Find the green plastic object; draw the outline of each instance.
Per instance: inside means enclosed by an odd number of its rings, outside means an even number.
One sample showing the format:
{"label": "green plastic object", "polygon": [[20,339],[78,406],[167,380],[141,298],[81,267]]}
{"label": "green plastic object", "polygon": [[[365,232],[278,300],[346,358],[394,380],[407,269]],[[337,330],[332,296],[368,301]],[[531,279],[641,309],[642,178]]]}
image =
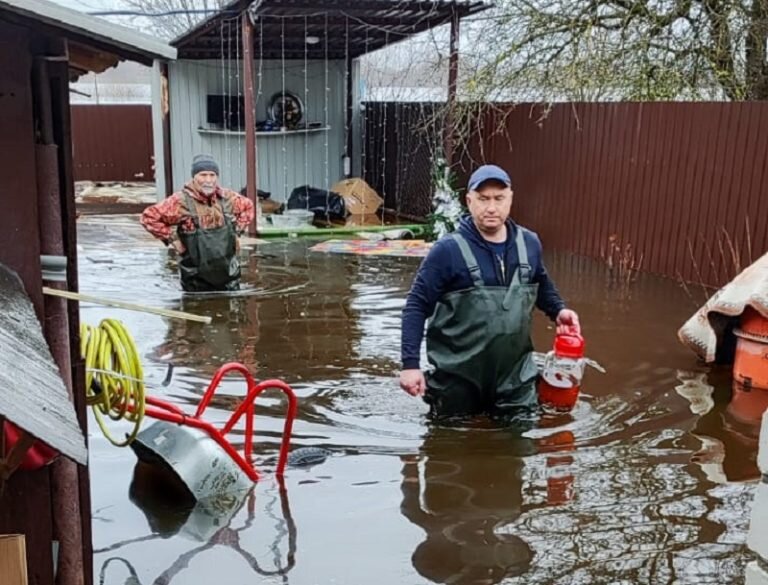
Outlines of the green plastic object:
{"label": "green plastic object", "polygon": [[281,238],[294,236],[309,237],[335,235],[349,235],[362,232],[368,232],[373,233],[397,230],[407,230],[413,233],[414,236],[420,236],[425,234],[427,226],[422,224],[409,224],[405,225],[371,226],[347,226],[331,228],[263,228],[258,230],[257,237],[262,238]]}

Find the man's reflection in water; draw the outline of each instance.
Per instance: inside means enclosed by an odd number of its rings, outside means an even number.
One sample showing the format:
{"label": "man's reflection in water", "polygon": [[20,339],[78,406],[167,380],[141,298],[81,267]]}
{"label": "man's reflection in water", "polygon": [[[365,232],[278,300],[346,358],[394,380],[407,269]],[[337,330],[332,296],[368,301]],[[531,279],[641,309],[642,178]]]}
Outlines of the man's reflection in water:
{"label": "man's reflection in water", "polygon": [[468,584],[496,584],[507,578],[521,575],[529,569],[533,554],[528,544],[504,527],[517,519],[521,513],[523,457],[535,452],[534,441],[520,435],[526,426],[519,424],[505,428],[467,428],[429,427],[419,456],[406,460],[403,470],[401,511],[403,515],[426,532],[426,537],[413,553],[412,562],[419,574],[435,583]]}

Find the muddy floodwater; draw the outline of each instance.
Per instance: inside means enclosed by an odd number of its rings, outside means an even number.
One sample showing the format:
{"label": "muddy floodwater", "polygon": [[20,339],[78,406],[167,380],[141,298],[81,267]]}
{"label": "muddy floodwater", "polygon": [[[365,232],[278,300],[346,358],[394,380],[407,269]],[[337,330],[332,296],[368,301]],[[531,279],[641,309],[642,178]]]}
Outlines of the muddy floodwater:
{"label": "muddy floodwater", "polygon": [[[753,557],[744,545],[755,484],[759,415],[766,405],[759,393],[733,394],[728,372],[704,367],[676,340],[676,331],[704,298],[700,289],[685,291],[675,282],[646,275],[627,287],[613,283],[601,262],[549,254],[548,264],[564,296],[581,315],[589,356],[604,366],[608,373],[587,372],[580,401],[572,414],[542,417],[532,428],[499,427],[481,418],[442,428],[425,421],[426,405],[398,390],[400,314],[419,259],[333,255],[308,251],[313,242],[301,239],[272,241],[244,250],[244,282],[254,293],[234,297],[190,298],[181,295],[172,259],[160,245],[145,237],[131,217],[87,217],[79,220],[81,291],[212,316],[209,326],[143,314],[83,305],[82,320],[95,325],[106,316],[123,319],[136,339],[152,392],[191,412],[218,366],[231,360],[246,363],[259,378],[280,378],[293,386],[300,400],[293,445],[323,447],[332,453],[323,463],[306,468],[289,468],[283,492],[272,475],[283,422],[284,401],[269,393],[257,403],[258,458],[265,475],[252,491],[215,510],[175,506],[173,497],[159,499],[143,479],[132,450],[111,447],[92,423],[89,437],[96,581],[108,585],[236,585],[250,583],[310,585],[475,584],[742,583],[745,564]],[[241,380],[226,380],[206,416],[213,422],[224,422],[244,393]],[[554,331],[542,315],[536,315],[535,343],[542,352],[551,345]],[[169,363],[175,367],[170,385],[162,387]]]}

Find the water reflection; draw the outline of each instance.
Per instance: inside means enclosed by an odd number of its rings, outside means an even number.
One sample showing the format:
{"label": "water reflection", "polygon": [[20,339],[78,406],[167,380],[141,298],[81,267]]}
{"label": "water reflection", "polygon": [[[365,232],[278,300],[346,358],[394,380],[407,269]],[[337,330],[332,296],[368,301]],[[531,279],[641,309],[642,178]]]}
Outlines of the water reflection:
{"label": "water reflection", "polygon": [[[150,583],[154,585],[168,585],[178,577],[180,583],[186,582],[181,575],[195,558],[219,546],[225,546],[238,554],[254,573],[263,576],[285,576],[296,566],[297,528],[291,513],[287,491],[283,485],[263,509],[264,516],[273,521],[276,534],[270,547],[273,557],[274,568],[263,568],[253,550],[241,544],[241,536],[253,530],[263,530],[264,526],[256,526],[256,497],[255,488],[248,490],[195,501],[186,488],[172,473],[162,467],[139,462],[135,466],[129,493],[131,501],[144,513],[151,530],[151,534],[117,543],[94,552],[98,554],[117,550],[132,544],[161,538],[165,539],[177,536],[203,544],[181,554]],[[134,584],[141,585],[130,561],[120,558],[129,570]],[[119,557],[110,557],[103,564],[100,573],[103,584],[108,565]],[[245,518],[240,527],[233,527],[234,522],[244,514]],[[279,514],[274,508],[279,505]]]}
{"label": "water reflection", "polygon": [[709,374],[699,373],[679,372],[678,376],[682,383],[675,390],[690,402],[690,410],[699,417],[695,422],[691,433],[701,441],[701,446],[692,456],[692,460],[701,466],[710,481],[719,483],[748,481],[758,479],[761,475],[757,462],[757,456],[762,415],[768,407],[768,391],[747,389],[732,380],[729,368],[715,368]]}
{"label": "water reflection", "polygon": [[[302,528],[301,563],[290,564],[297,537],[285,499],[266,482],[257,485],[256,510],[250,510],[248,497],[216,523],[215,514],[196,515],[194,508],[153,503],[133,485],[133,454],[113,450],[97,433],[90,437],[93,494],[97,573],[106,559],[123,557],[133,564],[142,583],[217,583],[221,564],[234,559],[224,583],[262,582],[408,584],[436,582],[525,584],[624,583],[740,583],[749,554],[743,545],[752,498],[757,429],[753,413],[763,408],[759,395],[732,390],[727,374],[705,368],[675,339],[675,330],[697,308],[673,282],[643,275],[629,290],[608,286],[603,265],[574,257],[550,258],[549,266],[564,293],[583,318],[589,354],[609,370],[606,375],[587,374],[582,398],[571,417],[544,419],[524,433],[481,424],[458,428],[425,428],[423,406],[397,390],[400,310],[418,261],[387,258],[358,258],[308,252],[309,242],[299,240],[262,244],[246,268],[246,283],[258,293],[228,298],[182,298],[175,273],[165,269],[166,253],[154,241],[145,247],[91,227],[82,239],[81,287],[86,292],[211,315],[213,324],[203,326],[134,313],[84,306],[84,321],[93,323],[107,316],[123,319],[136,339],[152,380],[163,380],[167,360],[177,366],[171,386],[151,391],[190,412],[217,367],[229,360],[243,361],[260,377],[281,377],[294,386],[300,398],[294,445],[324,447],[339,455],[313,469],[290,473],[291,501]],[[280,400],[266,395],[257,405],[258,455],[274,456],[285,412]],[[241,380],[226,381],[211,408],[211,421],[225,421],[244,391]],[[544,319],[536,318],[534,336],[538,350],[551,346],[554,331]],[[265,572],[291,571],[264,577],[230,542],[256,557]],[[109,578],[133,578],[117,559],[108,566]],[[349,556],[362,560],[356,573]]]}
{"label": "water reflection", "polygon": [[533,554],[529,545],[515,534],[499,534],[498,529],[518,518],[521,512],[523,457],[536,449],[532,440],[522,437],[520,429],[430,427],[417,457],[403,459],[401,513],[412,523],[424,530],[425,536],[412,555],[413,566],[421,576],[435,583],[473,584],[478,583],[496,584],[508,577],[521,575],[528,571]]}
{"label": "water reflection", "polygon": [[268,255],[252,255],[244,268],[243,283],[259,294],[237,295],[182,296],[180,304],[181,310],[211,316],[213,320],[209,326],[173,320],[169,322],[164,342],[155,348],[152,355],[170,360],[176,365],[194,369],[196,374],[212,375],[219,365],[228,361],[237,361],[245,364],[259,377],[279,377],[294,382],[298,380],[321,380],[337,378],[358,367],[361,359],[356,350],[362,336],[358,321],[359,313],[352,305],[357,293],[355,286],[360,280],[360,265],[346,262],[341,258],[311,253],[303,245],[270,244]]}

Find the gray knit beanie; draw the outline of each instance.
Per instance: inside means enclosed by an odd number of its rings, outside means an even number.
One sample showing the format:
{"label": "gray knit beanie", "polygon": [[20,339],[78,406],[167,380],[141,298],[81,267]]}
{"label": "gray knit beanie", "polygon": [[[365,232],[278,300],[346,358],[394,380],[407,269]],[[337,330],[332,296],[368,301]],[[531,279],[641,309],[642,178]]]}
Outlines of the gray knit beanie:
{"label": "gray knit beanie", "polygon": [[191,176],[194,176],[198,173],[206,171],[213,172],[219,175],[220,173],[218,164],[211,155],[203,154],[199,154],[194,156],[192,164],[192,169]]}

